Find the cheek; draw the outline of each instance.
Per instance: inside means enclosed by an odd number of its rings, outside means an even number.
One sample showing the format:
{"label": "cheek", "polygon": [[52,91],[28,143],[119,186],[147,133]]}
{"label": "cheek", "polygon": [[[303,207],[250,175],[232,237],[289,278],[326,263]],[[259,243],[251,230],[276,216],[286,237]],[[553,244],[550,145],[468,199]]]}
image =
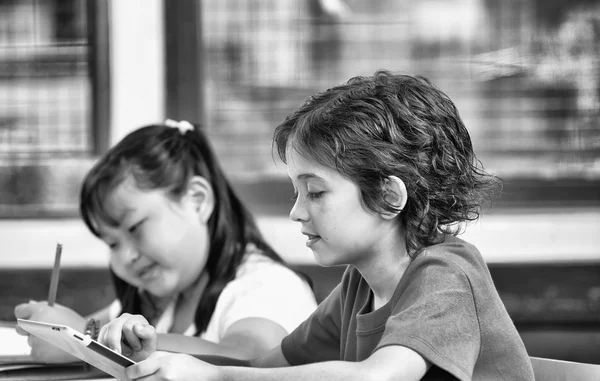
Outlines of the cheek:
{"label": "cheek", "polygon": [[348,208],[340,205],[339,207],[322,214],[324,223],[323,226],[330,235],[342,238],[346,240],[352,241],[356,239],[360,239],[366,233],[365,229],[369,230],[369,225],[365,219],[366,218],[365,214],[354,209]]}
{"label": "cheek", "polygon": [[347,216],[339,210],[335,210],[335,208],[330,208],[314,207],[312,213],[313,222],[321,238],[327,241],[334,239],[334,240],[347,230],[345,228],[348,223]]}
{"label": "cheek", "polygon": [[137,247],[143,255],[149,257],[153,260],[166,264],[170,262],[173,255],[181,249],[181,243],[184,242],[186,234],[186,227],[175,222],[149,225],[141,238],[137,243]]}
{"label": "cheek", "polygon": [[[184,272],[196,272],[199,267],[203,268],[207,258],[209,246],[208,243],[208,229],[204,226],[187,225],[181,229],[172,231],[174,232],[165,236],[163,240],[154,239],[154,247],[163,249],[156,254],[161,256],[164,263],[179,269]],[[168,252],[168,255],[163,254]]]}
{"label": "cheek", "polygon": [[110,260],[109,261],[109,266],[118,277],[129,282],[130,282],[132,278],[128,273],[124,264],[117,256],[111,256]]}
{"label": "cheek", "polygon": [[186,252],[188,253],[186,258],[182,258],[183,262],[188,262],[190,267],[200,271],[203,269],[208,259],[209,251],[210,249],[208,233],[208,229],[196,229],[189,232],[187,236],[181,237],[186,241],[185,248]]}

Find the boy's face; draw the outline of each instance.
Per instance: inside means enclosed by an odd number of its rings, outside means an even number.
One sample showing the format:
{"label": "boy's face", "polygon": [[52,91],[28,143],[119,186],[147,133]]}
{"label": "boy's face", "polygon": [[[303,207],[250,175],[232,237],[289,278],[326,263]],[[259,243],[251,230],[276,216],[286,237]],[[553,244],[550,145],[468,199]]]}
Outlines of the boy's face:
{"label": "boy's face", "polygon": [[318,263],[325,266],[348,264],[360,267],[367,265],[369,261],[378,255],[371,255],[378,252],[387,241],[385,237],[390,220],[385,220],[381,215],[370,210],[363,204],[360,191],[357,185],[334,170],[314,163],[304,158],[292,149],[288,149],[286,156],[288,175],[292,181],[297,198],[290,214],[290,219],[302,223],[302,233],[308,237],[306,244],[313,252]]}
{"label": "boy's face", "polygon": [[197,217],[195,204],[185,196],[178,203],[168,198],[165,192],[160,190],[140,190],[130,176],[109,193],[105,204],[106,210],[112,218],[121,222],[119,227],[111,227],[104,224],[99,225],[100,236],[111,248],[110,264],[117,275],[129,283],[158,297],[167,297],[174,296],[194,283],[204,269],[208,255],[208,227]]}

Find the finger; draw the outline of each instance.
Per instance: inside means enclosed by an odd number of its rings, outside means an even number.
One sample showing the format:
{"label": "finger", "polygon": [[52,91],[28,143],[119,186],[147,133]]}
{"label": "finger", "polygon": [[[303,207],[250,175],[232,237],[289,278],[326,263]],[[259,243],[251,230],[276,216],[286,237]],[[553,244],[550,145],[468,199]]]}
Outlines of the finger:
{"label": "finger", "polygon": [[122,343],[127,344],[131,348],[136,351],[140,351],[142,348],[142,344],[139,338],[134,330],[134,323],[128,322],[123,325],[122,332],[123,337],[122,338]]}
{"label": "finger", "polygon": [[129,343],[122,342],[121,345],[121,353],[123,356],[130,357],[134,354],[134,350],[127,344]]}
{"label": "finger", "polygon": [[98,334],[97,341],[102,344],[108,346],[106,342],[105,337],[106,331],[109,325],[110,324],[105,324],[107,325],[102,326]]}
{"label": "finger", "polygon": [[119,319],[114,320],[109,324],[107,326],[104,339],[107,346],[112,349],[117,351],[117,352],[121,353],[122,330],[123,322]]}
{"label": "finger", "polygon": [[33,313],[35,304],[27,303],[22,303],[17,305],[14,309],[14,314],[16,318],[27,319],[29,319]]}
{"label": "finger", "polygon": [[143,340],[147,340],[152,338],[152,337],[156,335],[154,326],[147,324],[137,323],[133,325],[133,329],[137,336],[138,337]]}
{"label": "finger", "polygon": [[145,360],[132,365],[125,368],[125,372],[126,376],[132,380],[139,380],[152,375],[156,373],[161,367],[160,354],[157,352],[155,352]]}
{"label": "finger", "polygon": [[137,336],[142,339],[142,348],[149,352],[151,351],[155,351],[157,347],[157,335],[155,329],[152,325],[146,324],[141,324],[139,323],[134,325],[133,329]]}
{"label": "finger", "polygon": [[137,324],[148,324],[146,319],[140,315],[136,315],[124,314],[121,318],[125,320],[122,329],[122,341],[127,344],[132,348],[137,351],[142,350],[142,344],[140,339],[135,332],[134,327]]}
{"label": "finger", "polygon": [[[110,346],[107,340],[107,331],[108,329],[112,323],[108,324],[106,324],[100,328],[96,340],[99,343],[105,346],[110,347]],[[113,348],[110,348],[118,351],[118,347],[117,349]]]}

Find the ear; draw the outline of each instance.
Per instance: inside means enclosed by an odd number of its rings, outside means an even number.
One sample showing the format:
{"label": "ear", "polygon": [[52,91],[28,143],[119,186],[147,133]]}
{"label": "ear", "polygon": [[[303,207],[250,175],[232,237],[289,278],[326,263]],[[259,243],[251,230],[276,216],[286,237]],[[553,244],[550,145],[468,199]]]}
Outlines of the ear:
{"label": "ear", "polygon": [[200,222],[207,223],[212,214],[214,209],[215,201],[214,193],[212,187],[204,177],[200,176],[193,176],[189,181],[185,196],[186,196],[194,209],[194,213],[196,213],[200,219]]}
{"label": "ear", "polygon": [[398,212],[382,212],[381,214],[383,218],[388,219],[392,219],[396,217],[405,206],[407,201],[407,192],[405,184],[401,179],[395,176],[388,176],[384,181],[383,187],[383,191],[385,196],[385,200],[399,210]]}

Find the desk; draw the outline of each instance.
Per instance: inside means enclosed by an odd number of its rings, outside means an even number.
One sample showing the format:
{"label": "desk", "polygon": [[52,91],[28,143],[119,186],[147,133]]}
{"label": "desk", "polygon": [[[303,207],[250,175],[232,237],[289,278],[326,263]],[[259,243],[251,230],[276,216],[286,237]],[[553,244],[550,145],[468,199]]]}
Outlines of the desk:
{"label": "desk", "polygon": [[30,348],[27,342],[27,336],[18,335],[15,328],[16,324],[15,322],[10,322],[0,321],[0,360],[4,361],[8,358],[13,356],[17,359],[30,359]]}

